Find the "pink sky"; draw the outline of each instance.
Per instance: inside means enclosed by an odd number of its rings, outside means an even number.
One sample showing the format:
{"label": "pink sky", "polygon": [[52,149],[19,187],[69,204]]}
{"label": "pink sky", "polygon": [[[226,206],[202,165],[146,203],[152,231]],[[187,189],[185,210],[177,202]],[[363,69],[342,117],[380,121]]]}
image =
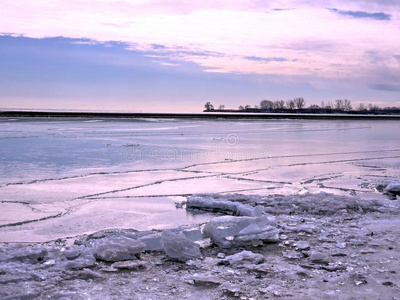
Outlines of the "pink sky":
{"label": "pink sky", "polygon": [[203,67],[205,72],[237,74],[274,75],[278,81],[292,82],[303,81],[315,88],[325,88],[328,79],[332,81],[328,84],[355,87],[373,85],[389,90],[400,91],[400,1],[369,1],[365,0],[351,1],[309,1],[305,0],[279,1],[235,0],[209,1],[194,1],[100,0],[96,1],[58,0],[2,0],[0,4],[0,33],[18,35],[31,38],[62,37],[77,39],[90,39],[93,43],[115,41],[126,43],[133,50],[157,52],[152,57],[157,61],[157,53],[163,56],[167,53],[171,62],[160,62],[166,66],[179,67],[180,63],[192,62]]}

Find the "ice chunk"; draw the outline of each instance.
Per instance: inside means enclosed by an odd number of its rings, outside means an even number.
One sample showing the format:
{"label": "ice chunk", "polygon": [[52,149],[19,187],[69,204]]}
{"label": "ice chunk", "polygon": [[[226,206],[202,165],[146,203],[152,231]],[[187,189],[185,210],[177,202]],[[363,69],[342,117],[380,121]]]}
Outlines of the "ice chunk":
{"label": "ice chunk", "polygon": [[255,234],[263,232],[263,230],[258,224],[254,223],[253,223],[243,229],[239,232],[239,235],[242,235]]}
{"label": "ice chunk", "polygon": [[186,205],[187,208],[198,209],[209,211],[221,212],[234,215],[241,216],[249,216],[253,217],[257,216],[261,216],[264,210],[264,206],[258,206],[254,207],[247,204],[244,204],[227,200],[219,199],[214,198],[214,195],[203,195],[195,195],[188,198]]}
{"label": "ice chunk", "polygon": [[398,179],[387,179],[377,185],[376,187],[378,191],[382,192],[385,194],[389,195],[389,196],[392,200],[396,200],[396,195],[400,195],[400,180]]}
{"label": "ice chunk", "polygon": [[[208,194],[200,194],[191,196],[187,201],[187,207],[233,214],[243,216],[257,216],[261,213],[269,213],[275,215],[290,215],[294,214],[299,215],[324,215],[328,216],[348,214],[364,214],[372,212],[379,212],[390,204],[383,201],[375,199],[362,199],[355,197],[349,197],[336,195],[325,193],[318,194],[309,194],[285,196],[276,195],[270,196],[248,195],[232,194],[228,195]],[[382,189],[387,187],[387,184]]]}
{"label": "ice chunk", "polygon": [[316,251],[311,251],[310,259],[312,262],[319,263],[326,263],[327,261],[327,256],[324,254],[320,252]]}
{"label": "ice chunk", "polygon": [[201,231],[199,228],[191,228],[183,231],[183,234],[189,239],[194,242],[202,240],[203,238]]}
{"label": "ice chunk", "polygon": [[93,248],[93,253],[94,257],[98,260],[112,262],[127,260],[136,259],[139,254],[144,251],[146,245],[142,242],[134,239],[122,236],[111,236],[93,240],[90,240],[90,242],[87,246]]}
{"label": "ice chunk", "polygon": [[67,249],[62,252],[67,259],[74,259],[78,257],[84,249],[84,247],[82,246],[74,246],[76,247],[71,247]]}
{"label": "ice chunk", "polygon": [[141,238],[137,239],[145,244],[145,251],[159,251],[163,250],[163,248],[161,244],[161,233],[153,233],[155,234],[151,234],[140,237]]}
{"label": "ice chunk", "polygon": [[226,248],[233,246],[233,244],[243,245],[244,244],[261,245],[263,241],[270,242],[277,242],[279,239],[278,234],[279,232],[277,228],[272,225],[276,224],[275,219],[266,216],[256,217],[241,217],[223,216],[221,217],[216,217],[206,224],[203,230],[203,236],[210,237],[212,241],[221,247]]}
{"label": "ice chunk", "polygon": [[91,248],[87,248],[83,246],[73,246],[71,247],[66,249],[61,251],[61,252],[68,260],[65,264],[66,269],[75,270],[84,269],[82,268],[90,267],[94,266],[96,263],[96,259],[93,254],[93,249]]}
{"label": "ice chunk", "polygon": [[40,245],[35,246],[31,247],[32,246],[25,247],[27,246],[19,246],[14,247],[10,247],[10,249],[3,254],[2,252],[0,256],[0,261],[19,261],[33,264],[40,263],[44,262],[45,258],[48,253],[47,247]]}
{"label": "ice chunk", "polygon": [[400,194],[400,181],[392,181],[391,183],[387,185],[384,191],[387,192],[394,194]]}
{"label": "ice chunk", "polygon": [[208,274],[199,274],[195,273],[191,278],[195,284],[200,285],[210,286],[219,285],[221,284],[221,280],[215,276]]}
{"label": "ice chunk", "polygon": [[308,242],[306,241],[298,241],[296,244],[298,249],[299,248],[301,250],[306,250],[310,248],[310,246]]}
{"label": "ice chunk", "polygon": [[264,257],[263,255],[254,253],[250,251],[245,250],[236,254],[228,256],[225,257],[224,262],[228,262],[231,266],[242,266],[246,264],[259,264],[263,262],[264,261]]}
{"label": "ice chunk", "polygon": [[184,262],[190,259],[200,258],[202,255],[200,251],[199,246],[190,240],[183,234],[176,234],[168,230],[163,230],[161,237],[161,244],[163,247],[166,254],[170,257]]}
{"label": "ice chunk", "polygon": [[85,257],[81,257],[75,260],[69,261],[65,264],[65,268],[67,269],[74,270],[84,269],[85,268],[94,266],[96,263],[96,258],[95,260],[94,256],[89,256],[89,255]]}

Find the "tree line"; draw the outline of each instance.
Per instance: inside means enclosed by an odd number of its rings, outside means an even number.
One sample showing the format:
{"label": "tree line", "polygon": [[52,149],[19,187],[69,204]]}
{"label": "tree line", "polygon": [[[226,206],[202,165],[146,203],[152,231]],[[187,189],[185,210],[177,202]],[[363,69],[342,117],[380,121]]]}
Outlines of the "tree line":
{"label": "tree line", "polygon": [[400,107],[389,107],[381,108],[372,104],[360,104],[356,107],[353,106],[350,100],[346,99],[338,99],[333,102],[329,101],[326,104],[323,100],[320,105],[313,104],[309,106],[306,105],[306,100],[301,97],[285,101],[284,100],[272,101],[264,99],[259,104],[252,107],[251,105],[239,106],[238,109],[225,109],[225,105],[220,105],[216,108],[209,102],[206,103],[204,107],[206,112],[247,112],[290,113],[342,113],[365,114],[400,114]]}

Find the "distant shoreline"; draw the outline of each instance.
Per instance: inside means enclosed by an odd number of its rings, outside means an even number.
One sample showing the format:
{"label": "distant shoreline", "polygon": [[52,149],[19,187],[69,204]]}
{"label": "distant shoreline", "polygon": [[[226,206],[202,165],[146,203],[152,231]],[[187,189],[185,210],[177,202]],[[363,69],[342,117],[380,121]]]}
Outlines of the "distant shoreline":
{"label": "distant shoreline", "polygon": [[197,119],[255,119],[259,120],[266,119],[289,119],[342,120],[400,120],[400,115],[378,115],[342,114],[320,114],[298,113],[221,113],[217,112],[185,113],[164,113],[120,112],[95,112],[73,111],[24,111],[4,110],[0,112],[0,117],[6,117],[13,118],[17,117],[34,118],[50,118],[54,117],[71,118],[108,118],[112,119],[125,118],[171,118],[188,119],[192,118]]}

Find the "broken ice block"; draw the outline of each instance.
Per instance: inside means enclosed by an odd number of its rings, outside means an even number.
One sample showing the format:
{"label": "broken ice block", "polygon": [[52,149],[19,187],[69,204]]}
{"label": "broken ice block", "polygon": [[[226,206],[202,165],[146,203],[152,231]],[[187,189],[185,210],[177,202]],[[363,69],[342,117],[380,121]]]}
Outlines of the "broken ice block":
{"label": "broken ice block", "polygon": [[99,260],[111,262],[115,262],[119,261],[126,260],[136,259],[138,254],[144,251],[145,247],[144,243],[127,237],[121,236],[118,237],[113,236],[94,240],[91,241],[91,247],[93,247],[93,254],[96,259]]}
{"label": "broken ice block", "polygon": [[161,244],[161,233],[153,233],[155,234],[151,234],[140,237],[141,238],[137,239],[145,244],[145,251],[159,251],[163,250],[163,248]]}
{"label": "broken ice block", "polygon": [[186,207],[190,209],[191,208],[205,210],[209,211],[222,212],[228,214],[232,214],[238,216],[248,216],[252,217],[261,216],[264,211],[264,206],[258,206],[254,207],[249,205],[222,199],[215,199],[213,195],[205,195],[201,194],[192,196],[187,199]]}
{"label": "broken ice block", "polygon": [[242,266],[246,264],[259,264],[263,262],[264,261],[264,257],[263,255],[254,253],[250,251],[243,251],[236,254],[228,256],[225,257],[224,261],[227,262],[232,266]]}
{"label": "broken ice block", "polygon": [[190,259],[200,258],[202,255],[200,251],[199,246],[190,240],[182,234],[176,234],[168,230],[164,230],[161,235],[161,244],[163,247],[166,254],[170,257],[184,262]]}
{"label": "broken ice block", "polygon": [[183,231],[183,234],[189,239],[194,242],[202,240],[203,238],[201,231],[199,228],[191,228]]}
{"label": "broken ice block", "polygon": [[235,244],[242,245],[244,244],[261,245],[263,241],[270,242],[276,242],[279,240],[278,235],[279,232],[277,228],[271,225],[275,225],[275,219],[266,216],[256,217],[241,217],[224,216],[220,217],[216,217],[206,224],[203,230],[203,236],[210,237],[213,242],[223,248],[229,248]]}

